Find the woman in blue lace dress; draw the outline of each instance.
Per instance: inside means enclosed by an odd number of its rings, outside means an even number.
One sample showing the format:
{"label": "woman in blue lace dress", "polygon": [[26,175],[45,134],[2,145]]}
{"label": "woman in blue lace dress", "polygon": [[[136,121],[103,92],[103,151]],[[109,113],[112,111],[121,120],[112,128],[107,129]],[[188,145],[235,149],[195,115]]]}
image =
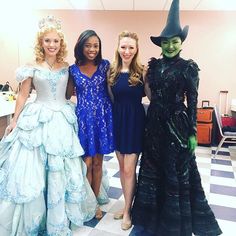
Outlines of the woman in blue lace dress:
{"label": "woman in blue lace dress", "polygon": [[[53,17],[48,17],[40,21],[35,50],[35,63],[18,68],[16,76],[21,85],[20,91],[17,98],[14,116],[6,131],[6,134],[0,144],[0,236],[21,235],[35,236],[42,235],[51,235],[66,236],[73,235],[70,228],[83,225],[83,221],[88,221],[94,217],[96,208],[96,199],[86,177],[86,166],[81,157],[84,153],[77,136],[77,122],[73,105],[65,99],[66,88],[69,75],[68,70],[68,65],[64,60],[66,53],[66,45],[64,41],[64,36],[60,28],[60,22]],[[36,100],[31,103],[26,103],[32,83],[35,87],[37,94]]]}
{"label": "woman in blue lace dress", "polygon": [[[109,199],[106,192],[107,190],[107,179],[103,178],[103,155],[108,154],[114,151],[113,142],[112,107],[108,92],[106,80],[109,63],[107,60],[102,59],[101,45],[101,41],[97,34],[92,30],[85,30],[79,37],[74,49],[74,55],[76,59],[75,64],[69,67],[70,77],[68,87],[71,91],[68,95],[69,98],[75,86],[76,90],[77,100],[76,114],[78,118],[79,131],[78,135],[85,153],[84,160],[87,166],[87,177],[98,200],[98,204],[107,203]],[[97,205],[96,218],[100,219],[102,215],[99,205]]]}

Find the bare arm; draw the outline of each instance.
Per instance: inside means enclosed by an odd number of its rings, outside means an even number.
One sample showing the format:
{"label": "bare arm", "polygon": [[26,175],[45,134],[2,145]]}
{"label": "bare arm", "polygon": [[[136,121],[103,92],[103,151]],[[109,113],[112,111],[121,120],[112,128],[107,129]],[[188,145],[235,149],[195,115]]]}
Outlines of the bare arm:
{"label": "bare arm", "polygon": [[114,97],[112,92],[111,87],[109,84],[109,80],[108,82],[110,75],[110,68],[107,72],[107,83],[108,93],[113,104],[114,102]]}
{"label": "bare arm", "polygon": [[72,78],[70,77],[69,77],[67,85],[66,94],[66,99],[68,99],[69,100],[73,94],[74,90],[74,83]]}
{"label": "bare arm", "polygon": [[112,92],[111,87],[110,85],[107,85],[108,89],[108,93],[112,102],[113,104],[114,102],[114,97]]}
{"label": "bare arm", "polygon": [[24,106],[29,95],[30,90],[31,88],[32,78],[27,78],[29,79],[24,80],[21,84],[19,93],[17,97],[15,109],[14,115],[12,120],[8,127],[7,126],[6,134],[9,134],[15,127],[19,116]]}

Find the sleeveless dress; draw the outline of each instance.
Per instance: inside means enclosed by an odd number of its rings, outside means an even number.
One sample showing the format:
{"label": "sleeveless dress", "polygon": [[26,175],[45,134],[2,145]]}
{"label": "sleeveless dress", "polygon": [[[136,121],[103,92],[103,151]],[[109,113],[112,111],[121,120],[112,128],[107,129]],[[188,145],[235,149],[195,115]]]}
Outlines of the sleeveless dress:
{"label": "sleeveless dress", "polygon": [[[114,151],[112,112],[112,106],[110,98],[108,94],[107,84],[106,80],[109,67],[109,61],[103,59],[98,66],[96,71],[91,78],[88,77],[82,73],[76,64],[71,65],[69,68],[70,77],[74,82],[76,89],[77,100],[76,113],[79,128],[78,135],[82,146],[85,152],[84,156],[90,156],[92,157],[96,154],[108,154]],[[105,164],[103,164],[103,173],[100,191],[97,200],[99,204],[105,204],[109,202],[108,192],[109,188],[109,181]]]}
{"label": "sleeveless dress", "polygon": [[123,154],[128,154],[137,153],[137,154],[142,153],[144,128],[145,112],[144,108],[142,104],[142,97],[145,96],[144,91],[144,86],[141,82],[135,86],[130,86],[128,81],[129,79],[129,73],[120,73],[117,78],[117,82],[111,88],[114,97],[113,112],[114,134],[115,146],[115,150],[116,150]]}
{"label": "sleeveless dress", "polygon": [[86,177],[86,166],[81,157],[84,153],[77,136],[77,120],[74,111],[74,106],[65,99],[65,94],[68,78],[68,68],[64,68],[57,71],[51,71],[41,67],[25,66],[17,69],[17,79],[19,83],[32,76],[33,83],[37,92],[37,99],[32,103],[27,103],[23,109],[17,121],[17,125],[9,135],[3,138],[0,144],[0,236],[18,235],[25,236],[52,235],[67,236],[72,235],[70,225],[79,226],[83,225],[84,221],[88,221],[94,217],[97,202],[95,197]]}
{"label": "sleeveless dress", "polygon": [[[188,138],[192,135],[196,135],[196,115],[199,77],[198,79],[198,66],[193,60],[185,60],[178,56],[173,58],[152,59],[149,64],[149,68],[147,76],[151,93],[151,101],[148,110],[145,131],[144,148],[141,160],[138,179],[138,184],[132,211],[132,221],[134,225],[143,227],[147,232],[157,236],[192,236],[192,234],[202,236],[216,236],[222,233],[205,196],[197,166],[195,155],[190,152],[188,148]],[[185,98],[188,102],[185,106]]]}

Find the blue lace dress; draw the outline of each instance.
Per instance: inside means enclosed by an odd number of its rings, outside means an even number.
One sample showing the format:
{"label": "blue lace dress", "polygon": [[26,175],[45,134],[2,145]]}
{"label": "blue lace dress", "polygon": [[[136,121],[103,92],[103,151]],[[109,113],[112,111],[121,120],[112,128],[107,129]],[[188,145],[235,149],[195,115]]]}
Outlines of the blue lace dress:
{"label": "blue lace dress", "polygon": [[57,71],[50,71],[44,68],[29,66],[25,66],[17,69],[17,80],[21,82],[31,76],[37,93],[37,99],[32,103],[26,104],[18,119],[16,128],[0,142],[0,236],[17,235],[28,235],[32,236],[45,235],[52,235],[67,236],[72,235],[71,230],[69,226],[82,226],[84,221],[88,221],[94,217],[97,202],[95,197],[86,177],[86,166],[81,157],[84,153],[77,136],[77,120],[74,111],[74,106],[65,99],[65,93],[68,77],[68,67]]}
{"label": "blue lace dress", "polygon": [[85,152],[85,156],[93,156],[96,154],[108,154],[114,151],[113,136],[112,111],[112,105],[108,93],[106,79],[106,75],[109,68],[109,62],[106,60],[102,60],[96,71],[91,78],[88,77],[81,72],[78,66],[74,64],[69,68],[70,76],[73,80],[76,87],[77,101],[76,114],[78,118],[79,130],[78,134],[83,148]]}
{"label": "blue lace dress", "polygon": [[[112,110],[112,106],[110,98],[108,94],[106,79],[106,75],[109,68],[109,62],[106,60],[102,60],[96,71],[91,78],[88,77],[82,73],[77,65],[70,66],[69,70],[70,74],[70,78],[73,79],[76,88],[77,102],[76,113],[78,121],[79,130],[78,135],[82,146],[85,151],[85,156],[93,156],[96,154],[108,154],[114,151],[113,136]],[[109,180],[106,168],[104,163],[103,166],[103,173],[101,185],[99,194],[97,198],[98,203],[102,205],[109,202],[108,192],[109,188]]]}

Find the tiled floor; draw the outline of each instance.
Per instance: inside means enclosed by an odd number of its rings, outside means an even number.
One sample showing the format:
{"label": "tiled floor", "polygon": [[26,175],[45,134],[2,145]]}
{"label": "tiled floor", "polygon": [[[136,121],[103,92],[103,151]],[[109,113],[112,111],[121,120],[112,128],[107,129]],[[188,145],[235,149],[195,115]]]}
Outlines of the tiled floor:
{"label": "tiled floor", "polygon": [[[201,175],[203,185],[208,201],[212,208],[223,232],[223,236],[234,236],[236,227],[236,151],[228,148],[222,148],[215,159],[212,156],[215,148],[205,147],[198,147],[196,151],[198,167]],[[104,158],[110,180],[110,188],[109,192],[110,202],[102,207],[103,213],[103,218],[99,221],[94,219],[86,223],[86,225],[77,230],[72,234],[75,236],[125,236],[131,235],[133,228],[127,231],[124,231],[120,229],[121,220],[113,220],[113,213],[122,208],[124,199],[122,193],[119,175],[118,163],[113,153],[112,154]],[[137,173],[139,168],[137,167]]]}

